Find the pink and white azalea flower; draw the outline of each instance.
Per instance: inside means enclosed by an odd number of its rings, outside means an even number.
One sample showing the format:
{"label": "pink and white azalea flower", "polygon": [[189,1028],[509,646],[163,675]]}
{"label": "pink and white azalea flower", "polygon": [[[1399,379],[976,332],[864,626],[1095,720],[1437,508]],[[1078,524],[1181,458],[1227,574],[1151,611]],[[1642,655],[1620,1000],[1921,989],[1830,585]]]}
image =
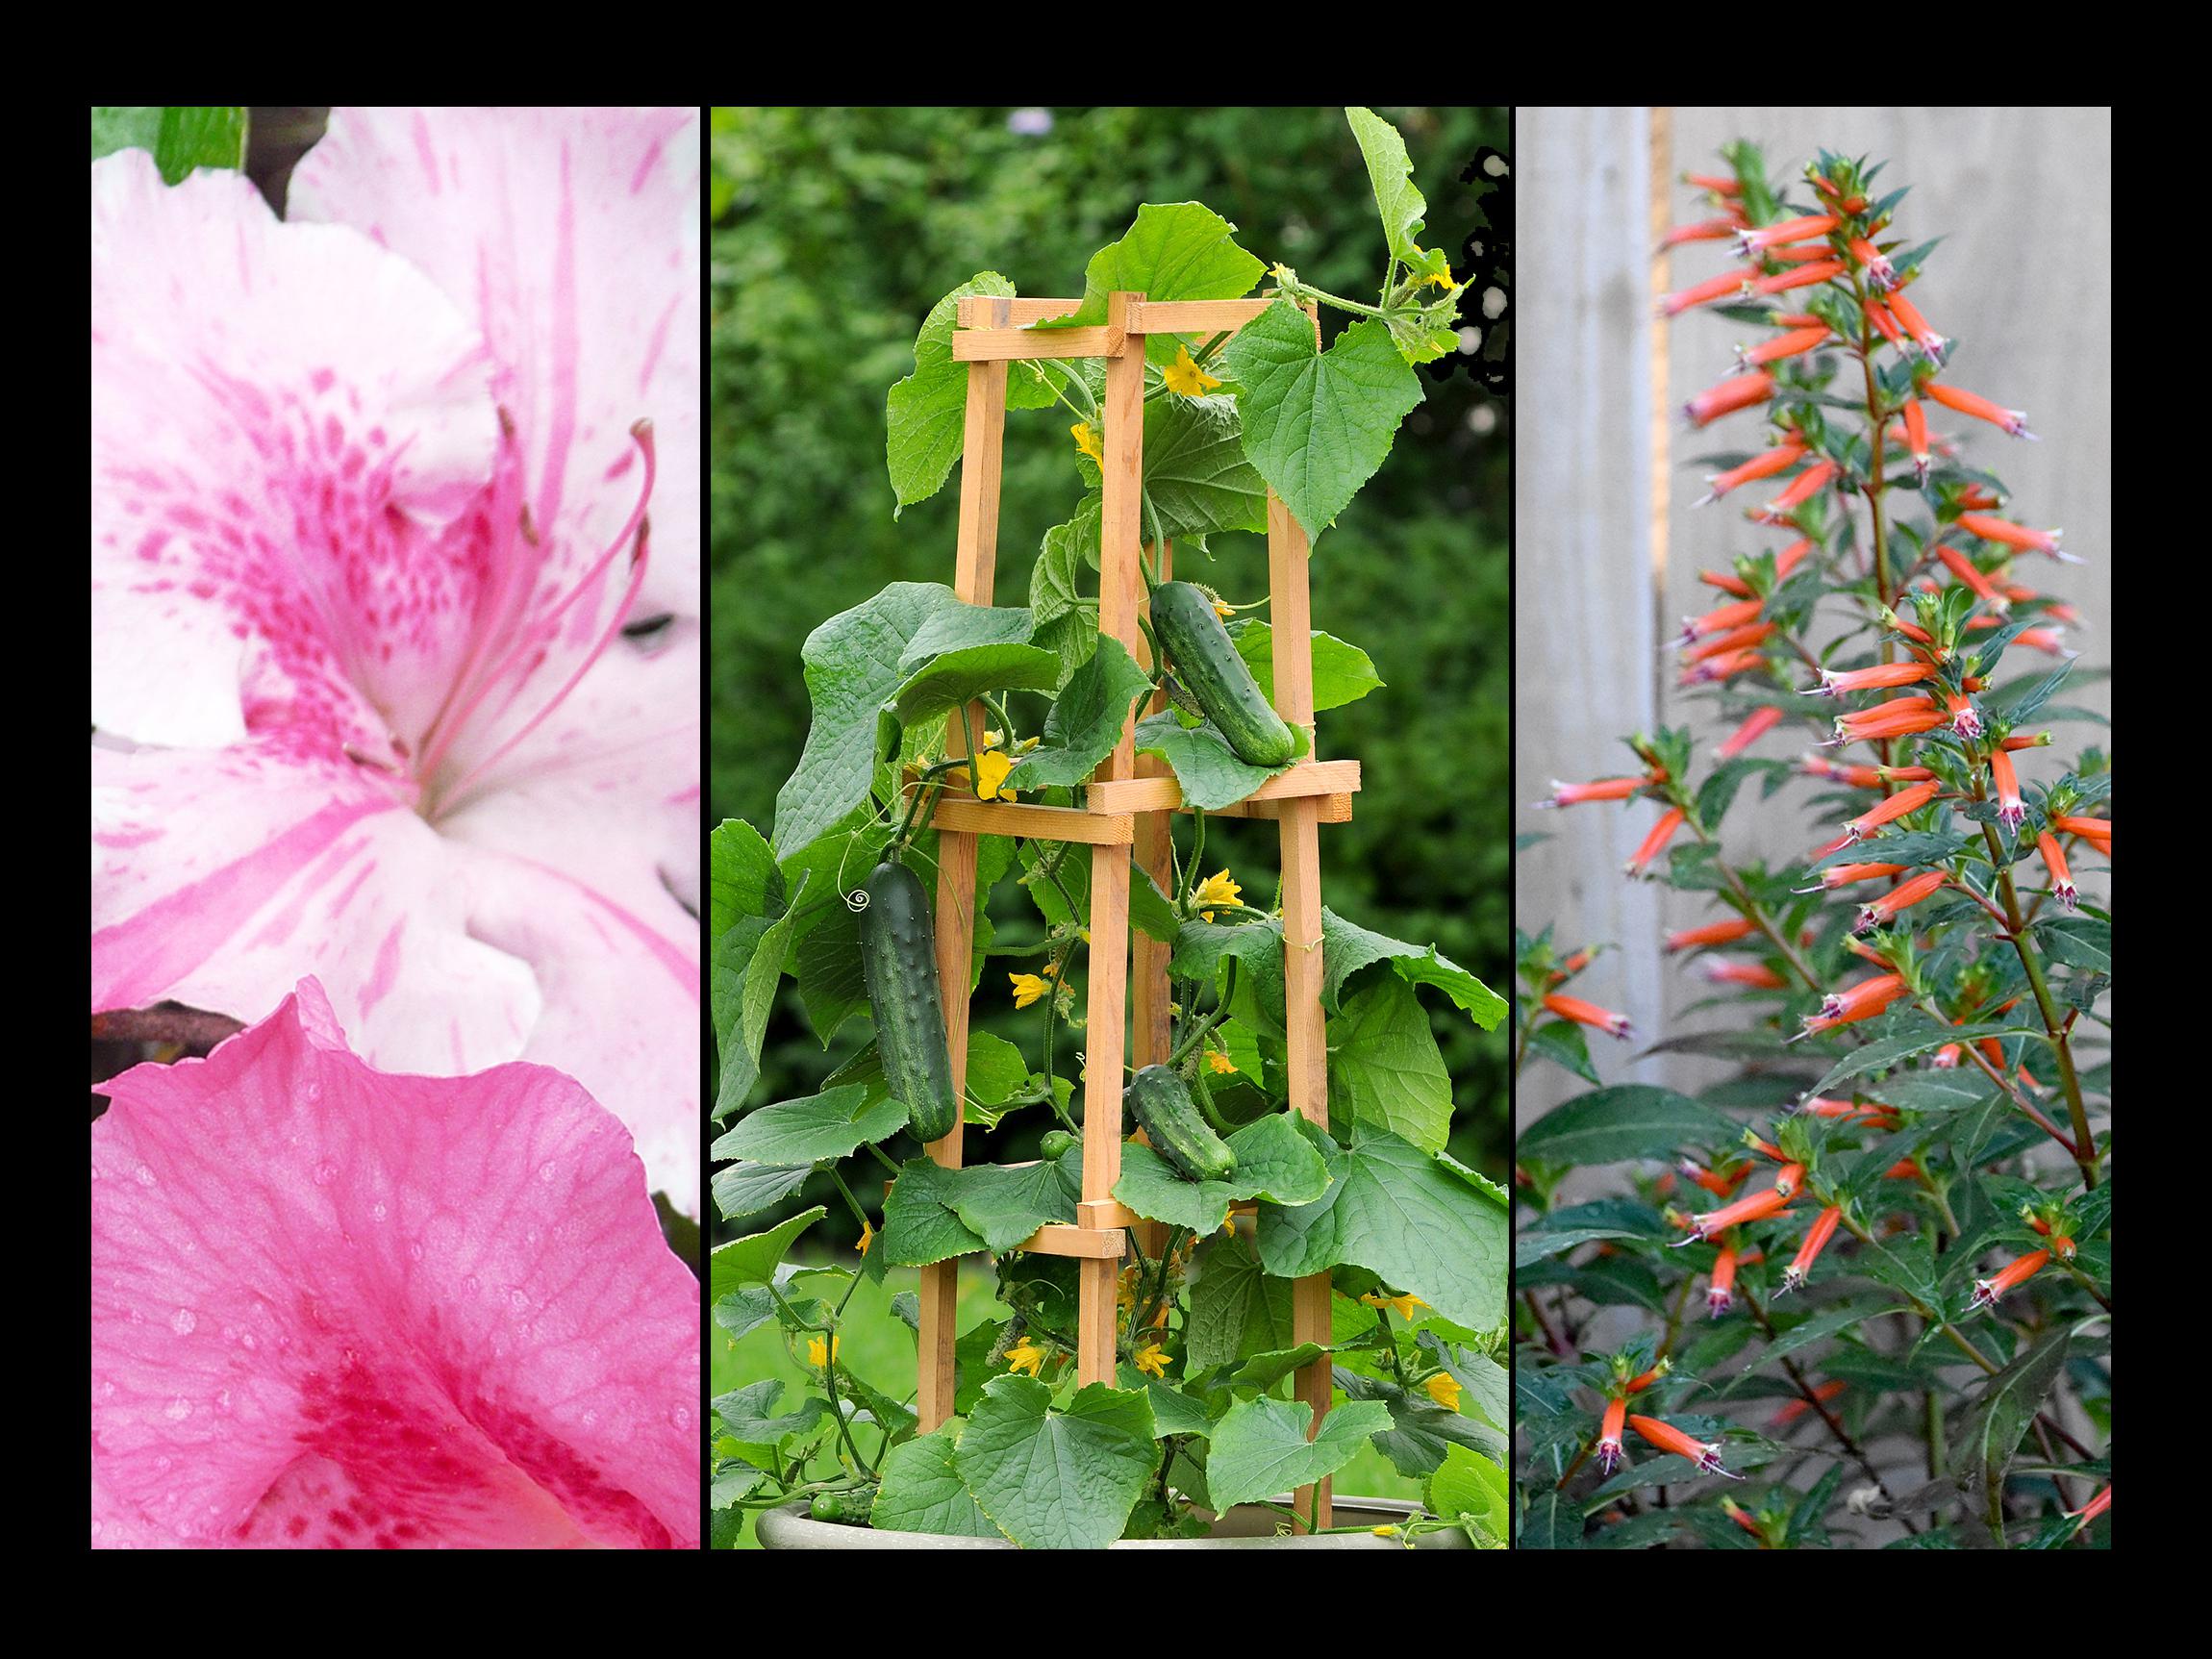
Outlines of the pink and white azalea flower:
{"label": "pink and white azalea flower", "polygon": [[319,986],[308,979],[267,1018],[198,1060],[138,1067],[103,1085],[112,1105],[91,1127],[92,1543],[97,1546],[277,1547],[694,1547],[698,1541],[697,1282],[663,1241],[641,1165],[623,1126],[570,1079],[540,1066],[512,1063],[465,1079],[387,1075],[351,1054]]}
{"label": "pink and white azalea flower", "polygon": [[175,1000],[255,1021],[312,971],[365,1057],[390,1069],[455,1074],[523,1057],[566,1070],[629,1123],[655,1184],[697,1213],[698,793],[696,111],[339,112],[292,179],[292,222],[278,222],[240,175],[201,172],[171,189],[135,150],[95,162],[92,170],[93,1012]]}

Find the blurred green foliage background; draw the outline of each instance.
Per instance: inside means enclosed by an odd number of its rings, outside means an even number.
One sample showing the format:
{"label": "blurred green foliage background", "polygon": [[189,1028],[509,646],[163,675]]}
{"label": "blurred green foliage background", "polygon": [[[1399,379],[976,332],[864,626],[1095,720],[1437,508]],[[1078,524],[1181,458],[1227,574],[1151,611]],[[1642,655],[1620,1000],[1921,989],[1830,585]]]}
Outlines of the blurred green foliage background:
{"label": "blurred green foliage background", "polygon": [[[886,391],[912,367],[913,338],[932,303],[981,269],[999,270],[1024,294],[1079,294],[1089,256],[1126,229],[1141,203],[1201,200],[1239,225],[1242,245],[1334,293],[1370,294],[1384,268],[1383,241],[1361,155],[1338,109],[717,109],[711,138],[711,822],[741,817],[768,832],[777,790],[796,763],[810,719],[798,651],[812,628],[895,580],[951,580],[958,481],[895,522],[884,454]],[[1508,528],[1511,439],[1508,409],[1461,375],[1433,379],[1381,470],[1314,550],[1315,625],[1368,649],[1387,687],[1320,719],[1320,752],[1364,762],[1354,822],[1323,829],[1323,893],[1331,908],[1370,928],[1438,946],[1503,993],[1509,977]],[[1000,602],[1022,603],[1042,534],[1068,515],[1079,490],[1065,417],[1049,411],[1010,415],[998,553]],[[1424,242],[1456,251],[1478,222],[1477,189],[1459,180],[1482,145],[1508,146],[1506,110],[1381,108],[1403,134],[1430,210]],[[1454,1152],[1499,1177],[1510,1154],[1504,1043],[1431,995],[1432,1015],[1455,1086]],[[790,980],[767,1042],[755,1102],[807,1095],[865,1035],[849,1025],[826,1057],[806,1026]],[[1259,904],[1274,892],[1273,825],[1214,820],[1206,866],[1228,863]],[[1215,561],[1180,559],[1176,570],[1244,600],[1265,593],[1265,547],[1258,538],[1220,537]],[[1017,1023],[994,967],[975,1003],[979,1024],[1035,1047],[1034,1024]],[[1027,1156],[1043,1114],[1025,1114],[970,1154],[978,1159]],[[1009,885],[993,908],[1002,938],[1037,936],[1026,899]],[[1479,323],[1479,290],[1469,290],[1464,315]]]}

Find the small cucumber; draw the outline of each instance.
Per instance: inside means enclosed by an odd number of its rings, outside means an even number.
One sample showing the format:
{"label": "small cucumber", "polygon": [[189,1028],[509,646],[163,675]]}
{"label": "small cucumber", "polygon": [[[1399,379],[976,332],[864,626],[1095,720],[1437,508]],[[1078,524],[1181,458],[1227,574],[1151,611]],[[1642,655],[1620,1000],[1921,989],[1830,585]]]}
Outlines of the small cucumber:
{"label": "small cucumber", "polygon": [[1191,583],[1172,581],[1158,585],[1150,595],[1150,618],[1157,640],[1172,663],[1175,673],[1240,759],[1253,766],[1277,767],[1295,758],[1298,737],[1272,708],[1236,649],[1206,593]]}
{"label": "small cucumber", "polygon": [[1196,1180],[1225,1180],[1236,1171],[1236,1156],[1211,1128],[1180,1075],[1169,1067],[1154,1064],[1140,1070],[1124,1090],[1123,1110],[1144,1129],[1154,1150],[1188,1177]]}
{"label": "small cucumber", "polygon": [[960,1100],[952,1082],[930,905],[917,876],[906,867],[887,861],[877,866],[864,886],[868,901],[859,924],[864,981],[876,1030],[878,1050],[889,1093],[907,1106],[912,1129],[926,1144],[948,1136],[959,1121]]}
{"label": "small cucumber", "polygon": [[1056,1162],[1076,1146],[1078,1139],[1070,1132],[1061,1128],[1047,1132],[1042,1139],[1040,1144],[1040,1152],[1043,1159]]}

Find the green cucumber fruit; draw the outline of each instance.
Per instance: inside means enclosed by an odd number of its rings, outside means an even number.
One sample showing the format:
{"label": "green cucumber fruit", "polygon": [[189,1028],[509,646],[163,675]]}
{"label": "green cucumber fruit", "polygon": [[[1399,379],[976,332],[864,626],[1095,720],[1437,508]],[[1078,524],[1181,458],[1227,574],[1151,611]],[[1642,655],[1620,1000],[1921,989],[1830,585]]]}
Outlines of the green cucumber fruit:
{"label": "green cucumber fruit", "polygon": [[930,907],[918,877],[907,867],[887,861],[875,867],[864,887],[868,903],[860,915],[859,929],[865,986],[875,1024],[878,1050],[889,1093],[907,1106],[912,1130],[926,1144],[948,1136],[959,1122],[960,1099],[952,1079]]}
{"label": "green cucumber fruit", "polygon": [[1056,1129],[1045,1134],[1041,1140],[1040,1150],[1042,1158],[1047,1161],[1058,1161],[1077,1145],[1077,1139],[1070,1131]]}
{"label": "green cucumber fruit", "polygon": [[1182,1173],[1194,1180],[1225,1180],[1236,1171],[1236,1156],[1209,1125],[1179,1073],[1165,1065],[1151,1065],[1139,1071],[1124,1091],[1123,1109],[1144,1129],[1153,1149]]}
{"label": "green cucumber fruit", "polygon": [[1297,748],[1297,735],[1272,708],[1234,645],[1206,592],[1191,583],[1172,581],[1157,585],[1150,596],[1150,622],[1179,679],[1240,759],[1253,766],[1275,767],[1293,760]]}

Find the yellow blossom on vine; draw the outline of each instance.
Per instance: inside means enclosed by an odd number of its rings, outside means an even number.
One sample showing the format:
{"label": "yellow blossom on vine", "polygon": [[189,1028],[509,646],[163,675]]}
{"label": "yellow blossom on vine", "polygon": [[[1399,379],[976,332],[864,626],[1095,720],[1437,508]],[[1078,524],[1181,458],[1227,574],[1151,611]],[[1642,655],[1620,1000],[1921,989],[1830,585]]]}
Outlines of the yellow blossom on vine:
{"label": "yellow blossom on vine", "polygon": [[1239,608],[1216,596],[1212,602],[1217,616],[1224,622],[1234,616]]}
{"label": "yellow blossom on vine", "polygon": [[1416,1316],[1416,1309],[1427,1308],[1428,1304],[1418,1296],[1408,1294],[1386,1297],[1370,1292],[1359,1298],[1363,1304],[1377,1308],[1390,1308],[1395,1311],[1401,1319],[1412,1320]]}
{"label": "yellow blossom on vine", "polygon": [[1193,359],[1186,345],[1178,344],[1176,361],[1163,370],[1163,378],[1169,390],[1183,397],[1195,398],[1213,390],[1221,385],[1221,380],[1205,372]]}
{"label": "yellow blossom on vine", "polygon": [[1047,980],[1055,978],[1060,970],[1060,964],[1048,962],[1041,971],[1041,976]]}
{"label": "yellow blossom on vine", "polygon": [[1014,790],[1004,786],[1015,763],[1008,755],[996,749],[988,749],[974,760],[974,769],[976,777],[975,792],[978,798],[986,801],[996,799],[1012,800],[1016,798]]}
{"label": "yellow blossom on vine", "polygon": [[1043,997],[1049,988],[1045,979],[1034,974],[1010,973],[1009,977],[1017,1009],[1025,1008]]}
{"label": "yellow blossom on vine", "polygon": [[1209,1049],[1206,1053],[1206,1060],[1210,1070],[1216,1073],[1235,1073],[1238,1069],[1233,1060],[1224,1052]]}
{"label": "yellow blossom on vine", "polygon": [[831,1359],[837,1357],[842,1344],[842,1337],[833,1334],[826,1348],[822,1340],[819,1336],[810,1338],[807,1346],[808,1363],[817,1369],[824,1369]]}
{"label": "yellow blossom on vine", "polygon": [[986,729],[982,734],[981,740],[983,748],[987,750],[1004,747],[1004,734],[993,729]]}
{"label": "yellow blossom on vine", "polygon": [[1043,1362],[1047,1357],[1046,1350],[1033,1343],[1025,1336],[1006,1352],[1009,1372],[1026,1372],[1033,1377],[1039,1376]]}
{"label": "yellow blossom on vine", "polygon": [[1426,1393],[1439,1404],[1449,1410],[1458,1411],[1462,1386],[1449,1374],[1441,1371],[1425,1379],[1422,1385]]}
{"label": "yellow blossom on vine", "polygon": [[1069,431],[1079,450],[1102,466],[1104,459],[1097,431],[1088,422],[1080,422],[1070,427]]}
{"label": "yellow blossom on vine", "polygon": [[1387,1524],[1375,1525],[1370,1529],[1372,1535],[1380,1537],[1395,1537],[1399,1529],[1394,1524]]}
{"label": "yellow blossom on vine", "polygon": [[875,1235],[871,1222],[864,1219],[864,1224],[858,1246],[858,1252],[863,1258],[867,1255]]}
{"label": "yellow blossom on vine", "polygon": [[1236,904],[1241,901],[1242,886],[1233,880],[1228,869],[1224,868],[1214,875],[1206,878],[1194,891],[1190,898],[1193,908],[1199,910],[1206,921],[1211,922],[1213,918],[1210,907]]}
{"label": "yellow blossom on vine", "polygon": [[1168,1358],[1165,1350],[1156,1343],[1148,1343],[1138,1348],[1132,1358],[1134,1369],[1164,1380],[1167,1371]]}
{"label": "yellow blossom on vine", "polygon": [[1436,286],[1449,290],[1458,286],[1452,277],[1447,266],[1442,271],[1429,274],[1424,280],[1424,286]]}

